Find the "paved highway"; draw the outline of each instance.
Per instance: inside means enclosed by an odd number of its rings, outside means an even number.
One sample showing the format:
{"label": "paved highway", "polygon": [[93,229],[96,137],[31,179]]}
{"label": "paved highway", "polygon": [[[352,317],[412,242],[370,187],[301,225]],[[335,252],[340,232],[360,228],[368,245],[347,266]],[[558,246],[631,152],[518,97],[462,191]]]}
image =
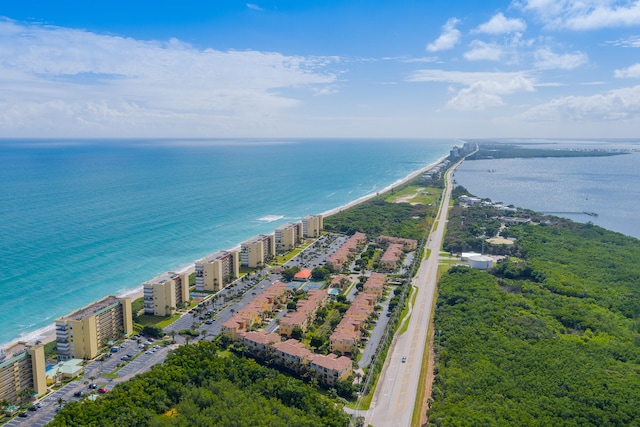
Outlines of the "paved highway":
{"label": "paved highway", "polygon": [[396,338],[388,355],[370,407],[365,417],[365,425],[370,424],[375,427],[410,426],[417,395],[422,359],[424,354],[427,334],[436,289],[438,258],[444,235],[452,186],[452,176],[457,164],[446,173],[446,186],[437,218],[431,230],[426,246],[430,253],[429,259],[424,258],[412,283],[418,290],[415,305],[413,309],[407,331]]}

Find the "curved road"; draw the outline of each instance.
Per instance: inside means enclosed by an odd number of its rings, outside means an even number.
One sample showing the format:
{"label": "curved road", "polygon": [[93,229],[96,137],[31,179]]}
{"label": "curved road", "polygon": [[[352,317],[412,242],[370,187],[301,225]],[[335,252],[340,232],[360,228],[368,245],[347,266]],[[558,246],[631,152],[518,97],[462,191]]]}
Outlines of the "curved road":
{"label": "curved road", "polygon": [[436,220],[432,227],[426,247],[430,252],[430,256],[422,261],[417,273],[411,283],[418,288],[416,300],[407,330],[404,334],[395,337],[395,341],[388,355],[369,409],[365,417],[365,425],[370,424],[375,427],[399,426],[401,427],[410,426],[417,394],[423,356],[425,351],[427,334],[436,287],[439,252],[442,245],[452,188],[452,176],[460,161],[448,170],[445,177],[445,188]]}

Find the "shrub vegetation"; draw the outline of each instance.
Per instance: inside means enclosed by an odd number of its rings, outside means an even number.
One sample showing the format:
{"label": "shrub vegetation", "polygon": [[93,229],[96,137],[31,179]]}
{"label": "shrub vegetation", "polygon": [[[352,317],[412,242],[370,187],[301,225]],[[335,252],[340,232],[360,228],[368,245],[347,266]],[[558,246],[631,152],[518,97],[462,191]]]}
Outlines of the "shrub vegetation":
{"label": "shrub vegetation", "polygon": [[202,341],[195,345],[181,346],[171,354],[163,365],[156,365],[151,370],[115,387],[113,391],[95,401],[69,402],[56,416],[49,426],[97,426],[110,425],[133,426],[343,426],[348,425],[348,417],[333,400],[325,397],[301,381],[284,375],[273,369],[263,367],[252,360],[229,355],[225,358],[218,355],[218,347],[213,343]]}
{"label": "shrub vegetation", "polygon": [[638,240],[589,224],[581,224],[549,216],[538,224],[510,226],[507,233],[517,239],[507,258],[499,263],[491,273],[460,267],[451,268],[440,280],[434,330],[441,332],[429,420],[436,425],[550,426],[565,425],[640,425],[640,305],[640,244]]}

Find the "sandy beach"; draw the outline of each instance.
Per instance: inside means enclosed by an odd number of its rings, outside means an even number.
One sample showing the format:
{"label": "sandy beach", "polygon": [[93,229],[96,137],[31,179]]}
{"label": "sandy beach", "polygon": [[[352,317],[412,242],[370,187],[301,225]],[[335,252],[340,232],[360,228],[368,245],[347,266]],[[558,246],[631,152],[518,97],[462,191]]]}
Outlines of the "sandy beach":
{"label": "sandy beach", "polygon": [[[361,197],[355,200],[322,213],[322,215],[326,217],[364,202],[382,193],[389,191],[393,188],[405,183],[414,178],[428,171],[443,161],[447,157],[442,157],[441,159],[413,172],[378,191],[372,193]],[[21,337],[6,344],[5,347],[9,347],[18,342],[26,342],[33,343],[37,342],[46,343],[56,340],[55,327],[53,323],[45,327],[29,333]],[[139,286],[117,293],[117,297],[124,297],[131,298],[132,301],[143,297],[143,286],[141,283]],[[195,259],[194,262],[187,265],[178,270],[171,270],[179,273],[187,272],[190,274],[195,271]],[[239,250],[240,245],[238,244],[226,250]]]}
{"label": "sandy beach", "polygon": [[418,170],[411,173],[405,177],[396,181],[380,190],[361,197],[351,202],[324,212],[321,214],[325,217],[329,216],[354,206],[370,199],[378,195],[389,191],[399,185],[403,184],[420,175],[432,169],[446,159],[446,156]]}

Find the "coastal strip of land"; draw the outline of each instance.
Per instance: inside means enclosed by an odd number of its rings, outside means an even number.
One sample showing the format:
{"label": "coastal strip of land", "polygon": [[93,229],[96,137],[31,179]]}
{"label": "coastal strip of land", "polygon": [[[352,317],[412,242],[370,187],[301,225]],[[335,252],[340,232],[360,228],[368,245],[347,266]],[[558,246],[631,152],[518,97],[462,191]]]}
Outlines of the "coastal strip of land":
{"label": "coastal strip of land", "polygon": [[[445,160],[446,155],[436,161],[425,166],[417,170],[379,190],[366,195],[345,204],[321,213],[325,217],[332,215],[367,201],[378,195],[389,191],[396,187],[405,183],[429,171]],[[19,342],[27,342],[34,343],[39,342],[43,344],[52,342],[56,340],[55,326],[53,323],[45,327],[28,333],[1,346],[10,347]],[[119,297],[126,297],[135,300],[143,297],[143,287],[142,284],[126,290],[118,294]],[[180,274],[186,273],[190,274],[195,271],[195,261],[181,268],[172,270],[173,271]],[[225,250],[233,250],[239,248],[239,244],[234,246]]]}

